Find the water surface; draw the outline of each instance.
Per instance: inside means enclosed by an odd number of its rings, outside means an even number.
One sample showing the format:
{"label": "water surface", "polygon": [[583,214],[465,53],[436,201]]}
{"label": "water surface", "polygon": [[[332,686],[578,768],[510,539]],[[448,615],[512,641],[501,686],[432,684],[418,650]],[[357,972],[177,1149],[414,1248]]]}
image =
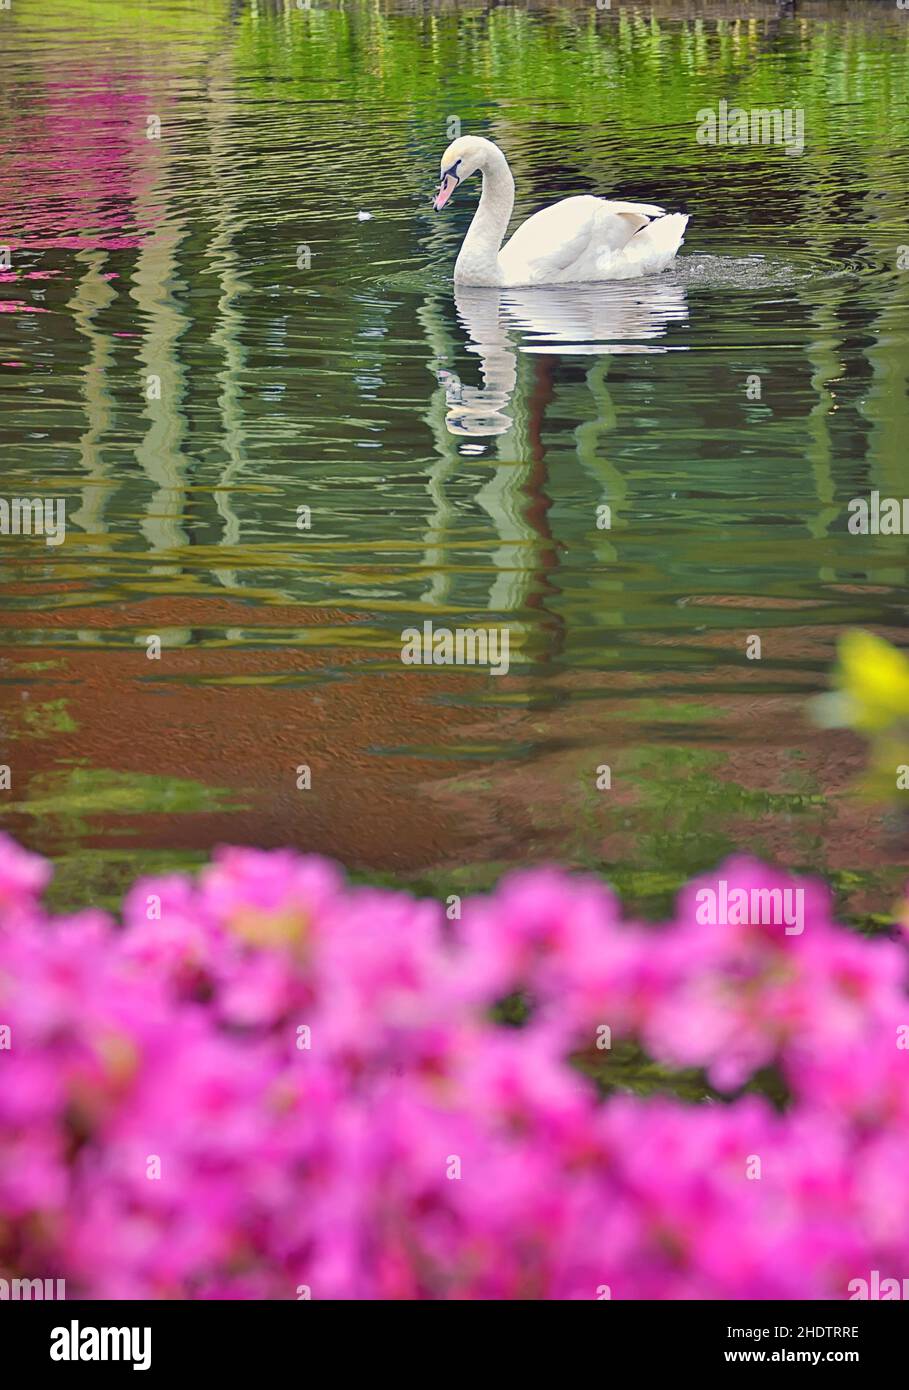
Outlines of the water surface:
{"label": "water surface", "polygon": [[[907,244],[909,15],[885,4],[801,4],[789,19],[770,4],[497,6],[195,3],[155,0],[134,9],[87,0],[16,0],[2,24],[0,210],[12,266],[0,274],[1,495],[66,499],[66,543],[2,537],[1,736],[12,772],[5,826],[57,859],[68,901],[105,897],[136,868],[197,861],[217,841],[296,845],[330,853],[358,871],[445,886],[489,882],[507,864],[552,858],[605,871],[633,901],[652,905],[686,876],[738,847],[825,872],[856,912],[886,908],[900,879],[906,831],[851,793],[865,754],[857,739],[813,727],[807,698],[825,686],[838,632],[859,623],[899,640],[906,623],[906,538],[848,535],[846,502],[857,495],[906,493],[909,276],[898,249]],[[453,123],[501,143],[516,175],[518,219],[560,196],[589,191],[685,208],[693,215],[682,259],[661,278],[586,289],[452,292],[451,269],[479,190],[465,186],[438,217],[428,202]],[[509,628],[511,673],[402,667],[401,630],[424,622]],[[804,109],[805,150],[699,145],[696,112],[719,102]]]}

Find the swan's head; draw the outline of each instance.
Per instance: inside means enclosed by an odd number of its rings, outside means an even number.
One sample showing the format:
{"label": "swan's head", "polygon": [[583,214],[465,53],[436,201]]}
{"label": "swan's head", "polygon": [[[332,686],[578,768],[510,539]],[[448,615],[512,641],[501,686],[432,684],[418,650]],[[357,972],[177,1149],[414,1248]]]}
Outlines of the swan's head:
{"label": "swan's head", "polygon": [[451,143],[441,159],[440,168],[441,183],[433,199],[433,206],[436,211],[442,210],[458,185],[463,182],[478,170],[485,168],[491,152],[501,153],[493,143],[480,137],[463,136]]}

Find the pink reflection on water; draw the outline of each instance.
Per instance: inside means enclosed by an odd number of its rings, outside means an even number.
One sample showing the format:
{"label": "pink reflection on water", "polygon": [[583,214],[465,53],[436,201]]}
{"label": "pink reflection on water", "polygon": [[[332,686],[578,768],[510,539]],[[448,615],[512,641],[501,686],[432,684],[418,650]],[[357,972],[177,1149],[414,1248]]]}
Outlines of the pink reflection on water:
{"label": "pink reflection on water", "polygon": [[12,131],[16,153],[10,177],[4,180],[5,213],[0,205],[0,225],[14,223],[20,236],[4,238],[5,244],[19,250],[131,250],[141,246],[147,213],[136,216],[159,177],[160,164],[147,152],[146,123],[148,112],[158,107],[143,73],[119,65],[116,53],[106,53],[102,60],[81,65],[78,86],[73,88],[71,75],[47,70],[41,89],[41,106],[30,108]]}
{"label": "pink reflection on water", "polygon": [[58,271],[30,271],[21,273],[13,272],[7,272],[0,274],[0,283],[14,282],[23,279],[33,279],[42,280],[51,278],[62,273]]}
{"label": "pink reflection on water", "polygon": [[142,245],[142,237],[137,235],[113,237],[94,237],[89,234],[82,235],[50,237],[44,240],[9,238],[6,244],[13,250],[27,250],[42,251],[50,249],[95,250],[111,250],[134,249]]}

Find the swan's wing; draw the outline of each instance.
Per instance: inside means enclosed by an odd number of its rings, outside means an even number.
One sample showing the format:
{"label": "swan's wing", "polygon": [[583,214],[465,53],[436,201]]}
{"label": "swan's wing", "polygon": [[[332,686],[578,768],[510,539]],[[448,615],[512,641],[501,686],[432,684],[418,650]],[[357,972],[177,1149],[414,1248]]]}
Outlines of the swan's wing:
{"label": "swan's wing", "polygon": [[676,214],[664,215],[650,223],[633,238],[624,253],[628,262],[639,266],[642,272],[659,271],[666,267],[675,256],[683,242],[685,230],[689,219],[688,214]]}
{"label": "swan's wing", "polygon": [[499,262],[511,283],[535,283],[567,273],[572,266],[582,263],[592,253],[621,250],[635,233],[648,224],[650,216],[659,214],[663,210],[651,205],[610,202],[586,194],[565,199],[533,215],[522,224],[499,254]]}
{"label": "swan's wing", "polygon": [[660,206],[609,200],[599,200],[608,211],[619,213],[632,213],[640,215],[647,219],[664,215],[666,210]]}
{"label": "swan's wing", "polygon": [[579,196],[563,200],[544,209],[527,219],[517,230],[499,254],[500,263],[510,277],[525,272],[534,280],[559,273],[579,259],[589,247],[600,200],[589,196]]}

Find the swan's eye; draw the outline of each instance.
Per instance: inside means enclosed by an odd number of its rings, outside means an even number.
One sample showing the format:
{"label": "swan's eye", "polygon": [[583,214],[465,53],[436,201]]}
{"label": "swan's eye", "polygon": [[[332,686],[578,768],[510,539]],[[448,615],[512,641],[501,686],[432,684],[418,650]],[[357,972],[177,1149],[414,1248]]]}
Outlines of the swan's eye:
{"label": "swan's eye", "polygon": [[456,182],[460,181],[457,171],[459,166],[462,161],[459,158],[455,163],[442,173],[441,178],[443,183],[449,177],[453,178]]}

